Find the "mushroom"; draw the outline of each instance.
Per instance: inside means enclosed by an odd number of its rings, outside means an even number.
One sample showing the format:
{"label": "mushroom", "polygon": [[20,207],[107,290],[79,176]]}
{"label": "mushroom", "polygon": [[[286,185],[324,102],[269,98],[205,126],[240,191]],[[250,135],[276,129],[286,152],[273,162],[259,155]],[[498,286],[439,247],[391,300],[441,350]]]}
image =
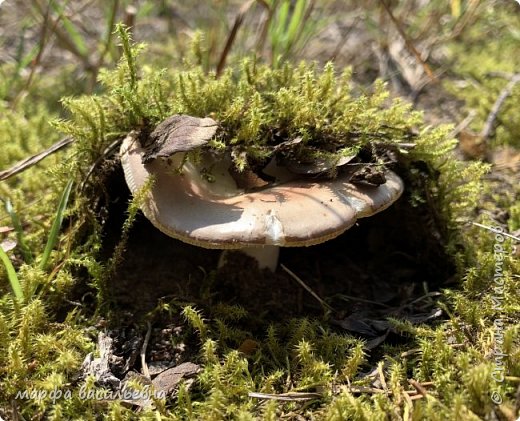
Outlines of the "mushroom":
{"label": "mushroom", "polygon": [[[194,163],[185,159],[185,153],[175,153],[167,159],[155,159],[142,163],[146,152],[137,138],[137,133],[131,132],[122,143],[120,153],[126,181],[133,195],[145,186],[149,178],[153,176],[153,183],[146,192],[140,209],[156,228],[169,236],[190,244],[206,248],[223,249],[238,249],[256,258],[260,267],[266,267],[274,271],[277,265],[279,247],[312,246],[336,237],[354,225],[357,219],[370,216],[385,209],[400,197],[404,187],[401,179],[390,170],[385,173],[386,182],[378,186],[365,186],[349,183],[349,174],[342,174],[331,180],[312,180],[299,178],[284,168],[273,164],[270,171],[276,174],[277,181],[261,188],[250,191],[238,187],[229,171],[230,161],[216,160],[207,154],[203,154],[200,162]],[[211,169],[209,178],[203,168]]]}

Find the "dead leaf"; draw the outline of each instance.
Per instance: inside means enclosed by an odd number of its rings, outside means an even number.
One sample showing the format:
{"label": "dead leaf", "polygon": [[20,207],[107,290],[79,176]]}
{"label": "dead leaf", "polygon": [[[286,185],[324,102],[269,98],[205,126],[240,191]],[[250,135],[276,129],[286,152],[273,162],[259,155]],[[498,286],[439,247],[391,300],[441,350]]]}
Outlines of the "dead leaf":
{"label": "dead leaf", "polygon": [[251,392],[247,394],[249,397],[254,398],[269,400],[274,400],[292,402],[305,401],[317,399],[321,398],[323,394],[311,392],[293,392],[278,394],[272,394],[255,392]]}
{"label": "dead leaf", "polygon": [[281,142],[273,147],[273,152],[277,152],[281,150],[287,150],[303,141],[302,137],[296,137],[296,138]]}
{"label": "dead leaf", "polygon": [[438,308],[433,308],[430,312],[426,313],[422,313],[406,316],[403,318],[415,325],[431,321],[438,318],[443,315],[442,314],[442,310]]}
{"label": "dead leaf", "polygon": [[188,378],[193,376],[200,371],[200,367],[196,364],[190,362],[186,362],[172,368],[170,368],[162,372],[153,380],[153,384],[157,392],[163,392],[168,395],[173,392],[182,379]]}
{"label": "dead leaf", "polygon": [[365,165],[360,168],[353,173],[349,181],[352,183],[357,184],[364,185],[372,187],[376,187],[385,183],[386,183],[386,178],[383,170],[372,166]]}
{"label": "dead leaf", "polygon": [[239,345],[238,351],[247,356],[251,356],[252,355],[256,352],[259,347],[259,343],[251,339],[245,339],[240,346]]}
{"label": "dead leaf", "polygon": [[385,333],[370,340],[368,340],[365,344],[364,348],[367,350],[371,350],[376,348],[385,341],[388,336],[390,332],[390,330],[386,330]]}
{"label": "dead leaf", "polygon": [[15,240],[8,238],[0,242],[0,247],[4,250],[2,251],[7,252],[12,250],[17,247],[17,243]]}
{"label": "dead leaf", "polygon": [[486,155],[486,144],[482,137],[482,136],[474,134],[467,130],[463,130],[458,134],[459,143],[459,147],[462,152],[467,158],[478,159],[483,159]]}
{"label": "dead leaf", "polygon": [[142,161],[146,163],[158,158],[167,158],[178,152],[186,152],[204,145],[215,135],[219,124],[214,120],[210,118],[199,118],[186,115],[173,115],[168,118],[158,125],[150,135],[148,140],[144,143],[145,153]]}
{"label": "dead leaf", "polygon": [[[341,320],[332,320],[333,323],[347,330],[361,335],[367,338],[367,342],[364,348],[369,350],[377,347],[386,340],[387,336],[391,333],[398,333],[390,321],[385,318],[378,319],[370,317],[365,312],[359,312],[350,315]],[[414,325],[429,322],[440,317],[443,312],[438,308],[434,308],[429,312],[425,313],[407,314],[400,314],[401,308],[390,309],[385,309],[387,317],[392,317],[410,322]],[[380,317],[385,317],[382,313]]]}
{"label": "dead leaf", "polygon": [[316,175],[325,173],[330,171],[337,167],[343,166],[353,160],[357,155],[351,155],[349,156],[344,156],[337,158],[318,158],[311,160],[313,161],[305,162],[299,161],[291,158],[282,160],[283,164],[292,172],[296,174],[307,175]]}
{"label": "dead leaf", "polygon": [[175,366],[175,362],[173,361],[169,361],[164,360],[160,361],[153,361],[148,363],[148,367],[150,376],[153,377],[158,375],[166,370]]}
{"label": "dead leaf", "polygon": [[390,323],[385,320],[379,320],[373,319],[366,317],[361,314],[355,313],[339,321],[334,322],[343,328],[352,332],[358,333],[365,336],[374,337],[378,336],[390,328]]}

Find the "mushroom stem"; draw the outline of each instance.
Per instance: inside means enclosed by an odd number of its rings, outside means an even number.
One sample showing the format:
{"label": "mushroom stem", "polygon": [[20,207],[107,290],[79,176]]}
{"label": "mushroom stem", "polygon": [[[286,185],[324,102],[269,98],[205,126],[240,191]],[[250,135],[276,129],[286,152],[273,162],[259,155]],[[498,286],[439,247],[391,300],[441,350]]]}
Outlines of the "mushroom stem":
{"label": "mushroom stem", "polygon": [[[279,250],[279,246],[267,245],[265,246],[248,247],[236,250],[243,253],[256,259],[258,263],[259,269],[269,268],[273,273],[276,270],[278,262]],[[233,250],[224,250],[219,260],[218,269],[225,265],[227,253]]]}

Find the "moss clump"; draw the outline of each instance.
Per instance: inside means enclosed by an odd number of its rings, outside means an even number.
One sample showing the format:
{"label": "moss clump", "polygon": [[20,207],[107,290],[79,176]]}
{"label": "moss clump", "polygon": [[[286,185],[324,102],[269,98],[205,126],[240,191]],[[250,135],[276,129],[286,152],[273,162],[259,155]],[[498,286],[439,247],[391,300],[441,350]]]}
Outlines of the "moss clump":
{"label": "moss clump", "polygon": [[342,156],[356,155],[370,144],[408,142],[413,136],[411,129],[418,120],[418,115],[410,111],[410,107],[397,99],[387,108],[388,93],[381,82],[376,83],[372,93],[354,96],[350,71],[346,69],[340,77],[336,77],[332,64],[327,64],[321,73],[315,66],[301,63],[297,68],[287,63],[280,69],[274,70],[264,65],[260,65],[246,59],[236,73],[231,68],[217,80],[212,74],[205,75],[199,70],[178,73],[173,75],[174,81],[170,100],[172,113],[206,116],[211,115],[220,123],[221,129],[211,145],[214,149],[230,151],[236,167],[240,170],[263,163],[274,155],[280,160],[291,158],[301,162],[307,162],[320,158],[337,160]]}
{"label": "moss clump", "polygon": [[423,127],[420,113],[412,111],[410,105],[399,99],[390,100],[383,82],[376,82],[371,91],[356,95],[349,69],[337,76],[331,63],[319,71],[316,65],[302,63],[296,67],[286,62],[280,69],[273,69],[246,58],[236,70],[229,69],[218,79],[213,73],[205,74],[201,68],[188,65],[188,70],[158,71],[145,66],[138,70],[137,55],[143,46],[131,47],[127,32],[120,30],[124,47],[125,57],[117,70],[100,72],[100,80],[105,86],[107,94],[64,100],[73,115],[72,121],[62,122],[57,127],[78,139],[84,151],[97,158],[109,143],[132,130],[140,130],[145,137],[160,121],[173,114],[185,114],[198,117],[210,116],[218,122],[220,129],[207,146],[215,152],[230,154],[237,169],[241,171],[247,168],[258,170],[274,156],[282,162],[287,159],[305,163],[325,158],[333,168],[341,157],[361,155],[363,160],[382,165],[390,161],[385,151],[407,153],[402,145],[417,143],[416,156],[441,156],[453,147],[453,141],[446,139],[446,130],[432,130]]}

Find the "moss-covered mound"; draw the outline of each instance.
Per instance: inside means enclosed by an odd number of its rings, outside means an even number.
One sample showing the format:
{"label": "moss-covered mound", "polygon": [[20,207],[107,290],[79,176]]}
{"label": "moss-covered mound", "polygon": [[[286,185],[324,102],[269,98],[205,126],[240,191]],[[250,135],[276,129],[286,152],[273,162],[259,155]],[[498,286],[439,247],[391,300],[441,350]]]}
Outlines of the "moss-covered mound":
{"label": "moss-covered mound", "polygon": [[[482,213],[490,185],[481,179],[489,167],[456,159],[449,127],[431,128],[424,125],[421,115],[399,100],[389,101],[383,84],[378,83],[368,92],[356,92],[348,71],[337,77],[331,65],[321,69],[314,65],[284,66],[274,71],[250,60],[216,78],[187,63],[185,70],[158,70],[141,64],[126,30],[119,30],[125,55],[116,69],[100,72],[104,93],[64,101],[72,116],[54,125],[75,140],[66,158],[55,159],[41,178],[36,167],[0,186],[0,193],[14,204],[14,210],[0,210],[0,219],[14,225],[19,245],[0,268],[4,296],[0,302],[0,398],[6,413],[41,419],[283,419],[449,419],[512,418],[516,410],[513,399],[520,376],[518,265],[512,252],[513,239],[491,220],[490,204]],[[128,192],[123,188],[116,150],[123,137],[133,129],[146,134],[172,113],[215,118],[221,131],[207,146],[217,152],[230,153],[238,170],[255,169],[278,151],[281,144],[299,138],[288,154],[300,161],[358,155],[365,162],[386,165],[390,151],[392,164],[407,183],[402,214],[396,213],[390,221],[409,234],[416,230],[415,244],[438,244],[437,262],[449,261],[449,269],[427,274],[421,266],[404,275],[399,266],[382,275],[380,268],[366,269],[370,279],[382,279],[377,287],[406,278],[419,291],[401,290],[386,301],[356,301],[345,288],[364,286],[365,264],[373,250],[386,251],[384,243],[403,239],[368,236],[365,249],[350,249],[360,259],[347,268],[358,271],[355,282],[333,285],[335,296],[324,297],[332,306],[284,310],[284,295],[279,296],[280,316],[272,312],[265,297],[274,298],[258,280],[274,288],[284,279],[254,269],[254,264],[239,259],[219,274],[214,270],[215,256],[209,254],[207,267],[196,269],[203,252],[180,244],[172,246],[181,258],[151,267],[146,264],[167,247],[164,238],[151,241],[149,232],[137,240],[148,253],[134,271],[133,238],[145,224],[138,212],[139,196],[127,206]],[[173,394],[147,399],[95,399],[94,391],[116,392],[123,378],[134,389],[143,388],[148,380],[136,373],[154,362],[190,362],[201,366],[175,381]],[[25,119],[22,112],[1,115],[12,124],[0,126],[1,141],[35,130],[40,119]],[[153,272],[158,271],[171,289],[150,308],[137,308],[147,291],[162,288]],[[89,351],[94,351],[87,361],[113,354],[107,365],[111,382],[81,366]],[[0,158],[4,166],[35,150],[29,145]],[[519,230],[518,205],[511,205],[510,231]],[[172,282],[176,273],[187,273],[182,282]],[[398,251],[399,262],[415,259]],[[18,298],[9,291],[19,280]],[[337,299],[350,303],[340,312]],[[126,288],[124,300],[113,291]]]}

